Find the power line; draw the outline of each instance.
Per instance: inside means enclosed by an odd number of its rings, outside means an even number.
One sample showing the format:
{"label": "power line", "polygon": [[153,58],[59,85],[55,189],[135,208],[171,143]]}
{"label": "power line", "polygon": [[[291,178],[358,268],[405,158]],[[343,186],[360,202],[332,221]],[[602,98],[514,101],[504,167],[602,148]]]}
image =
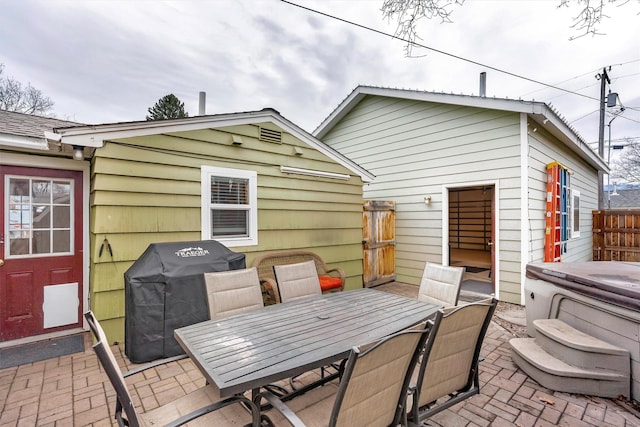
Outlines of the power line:
{"label": "power line", "polygon": [[379,30],[342,18],[301,5],[292,2],[287,0],[279,0],[282,2],[299,8],[317,14],[336,20],[376,33],[395,39],[438,53],[460,60],[518,78],[561,91],[586,98],[592,100],[599,101],[599,99],[594,97],[575,92],[553,85],[520,75],[495,67],[466,58],[434,48],[412,41],[403,38],[396,35]]}

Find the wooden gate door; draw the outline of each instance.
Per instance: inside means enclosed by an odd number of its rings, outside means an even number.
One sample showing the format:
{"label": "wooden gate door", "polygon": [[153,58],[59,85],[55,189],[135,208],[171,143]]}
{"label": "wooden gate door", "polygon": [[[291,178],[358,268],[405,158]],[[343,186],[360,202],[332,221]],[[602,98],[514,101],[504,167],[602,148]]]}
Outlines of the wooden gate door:
{"label": "wooden gate door", "polygon": [[3,207],[0,211],[0,287],[0,342],[78,327],[82,326],[81,312],[83,243],[82,234],[82,172],[4,166],[0,166],[0,197]]}
{"label": "wooden gate door", "polygon": [[363,212],[363,281],[365,287],[370,287],[393,281],[395,280],[395,202],[375,201],[365,201]]}

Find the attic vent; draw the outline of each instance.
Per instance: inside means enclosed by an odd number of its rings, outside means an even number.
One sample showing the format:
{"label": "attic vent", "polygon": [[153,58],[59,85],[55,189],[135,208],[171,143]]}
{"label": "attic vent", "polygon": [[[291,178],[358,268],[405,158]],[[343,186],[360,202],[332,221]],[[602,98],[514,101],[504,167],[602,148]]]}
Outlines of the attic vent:
{"label": "attic vent", "polygon": [[260,131],[259,139],[263,141],[265,141],[275,143],[281,143],[282,141],[282,132],[265,128],[260,127],[259,131]]}

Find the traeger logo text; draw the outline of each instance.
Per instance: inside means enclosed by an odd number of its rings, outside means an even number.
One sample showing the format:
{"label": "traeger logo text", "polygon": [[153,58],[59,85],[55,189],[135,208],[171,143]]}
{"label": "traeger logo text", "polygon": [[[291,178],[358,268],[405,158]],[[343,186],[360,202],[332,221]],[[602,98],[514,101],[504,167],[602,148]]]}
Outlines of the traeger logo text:
{"label": "traeger logo text", "polygon": [[184,248],[177,251],[174,253],[179,257],[189,257],[204,256],[209,254],[209,251],[204,249],[200,247],[191,247],[189,248]]}

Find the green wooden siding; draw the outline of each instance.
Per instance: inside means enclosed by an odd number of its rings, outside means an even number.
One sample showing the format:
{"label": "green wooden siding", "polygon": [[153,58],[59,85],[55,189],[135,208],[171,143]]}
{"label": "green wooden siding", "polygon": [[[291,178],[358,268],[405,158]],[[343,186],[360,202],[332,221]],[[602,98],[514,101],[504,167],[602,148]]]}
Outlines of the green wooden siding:
{"label": "green wooden siding", "polygon": [[[331,266],[340,266],[346,270],[348,290],[362,286],[362,180],[341,165],[289,134],[283,133],[282,144],[258,140],[258,126],[246,125],[220,129],[211,129],[123,139],[110,142],[96,151],[92,162],[91,187],[90,249],[91,253],[90,291],[91,307],[105,324],[111,341],[124,341],[124,273],[151,243],[174,241],[201,240],[200,168],[204,165],[257,171],[258,176],[258,246],[232,247],[232,251],[245,253],[247,265],[261,252],[294,249],[307,249],[318,253]],[[280,165],[352,175],[348,181],[281,173]],[[105,250],[99,255],[100,247],[106,237],[111,245],[113,256]],[[231,145],[232,134],[243,138],[242,146]]]}

